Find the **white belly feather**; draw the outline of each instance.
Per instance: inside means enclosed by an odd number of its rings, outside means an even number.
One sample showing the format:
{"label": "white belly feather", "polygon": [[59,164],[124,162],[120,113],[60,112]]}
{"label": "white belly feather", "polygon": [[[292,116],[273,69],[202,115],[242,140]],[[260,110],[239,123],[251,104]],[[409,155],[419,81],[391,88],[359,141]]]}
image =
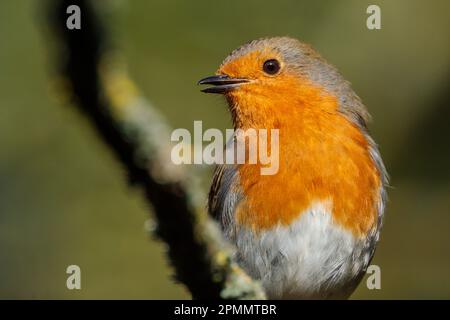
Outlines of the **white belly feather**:
{"label": "white belly feather", "polygon": [[353,292],[368,264],[373,253],[373,249],[369,239],[358,239],[351,233],[333,222],[331,214],[332,202],[317,202],[304,212],[300,214],[299,218],[288,226],[278,226],[269,230],[256,234],[242,227],[236,227],[235,223],[230,223],[225,230],[229,238],[237,246],[236,260],[251,276],[261,281],[267,293],[270,298],[346,298]]}

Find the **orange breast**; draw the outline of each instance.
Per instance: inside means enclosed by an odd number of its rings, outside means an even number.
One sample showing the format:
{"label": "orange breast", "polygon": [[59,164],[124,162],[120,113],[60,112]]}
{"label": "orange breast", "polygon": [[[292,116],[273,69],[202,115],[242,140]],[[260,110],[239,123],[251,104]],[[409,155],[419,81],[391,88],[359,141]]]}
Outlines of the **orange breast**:
{"label": "orange breast", "polygon": [[270,228],[279,223],[287,225],[297,218],[316,201],[331,200],[334,221],[358,236],[365,235],[376,223],[377,211],[376,207],[379,200],[380,177],[368,150],[368,142],[363,133],[337,110],[337,98],[326,94],[321,89],[287,75],[278,83],[280,87],[268,88],[256,83],[247,85],[245,89],[236,91],[229,96],[230,101],[238,106],[235,116],[236,125],[243,129],[254,128],[279,129],[279,172],[275,175],[260,175],[260,165],[243,164],[239,167],[240,181],[245,199],[236,210],[237,222],[250,227],[256,231]]}

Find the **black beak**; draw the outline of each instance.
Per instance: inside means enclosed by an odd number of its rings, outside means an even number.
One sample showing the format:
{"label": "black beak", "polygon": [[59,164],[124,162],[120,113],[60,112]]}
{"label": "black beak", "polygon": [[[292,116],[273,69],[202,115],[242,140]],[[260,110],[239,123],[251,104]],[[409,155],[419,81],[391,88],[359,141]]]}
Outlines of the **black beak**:
{"label": "black beak", "polygon": [[200,85],[214,85],[210,87],[200,90],[205,93],[224,93],[238,87],[243,83],[249,82],[249,79],[236,78],[232,78],[226,75],[215,75],[217,76],[212,76],[201,79],[198,83]]}

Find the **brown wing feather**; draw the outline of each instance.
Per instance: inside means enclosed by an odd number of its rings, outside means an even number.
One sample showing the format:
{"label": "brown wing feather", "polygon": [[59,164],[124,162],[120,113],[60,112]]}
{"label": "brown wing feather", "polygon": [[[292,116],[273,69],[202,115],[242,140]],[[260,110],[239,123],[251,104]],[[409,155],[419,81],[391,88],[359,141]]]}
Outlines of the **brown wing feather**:
{"label": "brown wing feather", "polygon": [[237,168],[233,165],[218,165],[215,170],[208,198],[208,211],[211,216],[223,225],[231,222],[231,219],[233,215],[237,204],[242,198],[238,182],[239,178]]}
{"label": "brown wing feather", "polygon": [[218,196],[222,180],[224,170],[224,166],[223,165],[219,165],[215,167],[215,168],[211,185],[208,196],[208,212],[214,219],[219,220],[220,220],[220,212],[218,212]]}

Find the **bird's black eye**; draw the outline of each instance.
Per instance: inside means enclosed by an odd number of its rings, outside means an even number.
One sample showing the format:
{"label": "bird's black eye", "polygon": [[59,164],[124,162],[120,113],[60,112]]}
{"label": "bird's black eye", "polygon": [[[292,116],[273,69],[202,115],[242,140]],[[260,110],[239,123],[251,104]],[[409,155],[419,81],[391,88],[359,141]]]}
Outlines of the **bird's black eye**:
{"label": "bird's black eye", "polygon": [[263,69],[265,73],[272,75],[276,74],[280,69],[280,63],[275,59],[272,59],[265,61],[263,65]]}

